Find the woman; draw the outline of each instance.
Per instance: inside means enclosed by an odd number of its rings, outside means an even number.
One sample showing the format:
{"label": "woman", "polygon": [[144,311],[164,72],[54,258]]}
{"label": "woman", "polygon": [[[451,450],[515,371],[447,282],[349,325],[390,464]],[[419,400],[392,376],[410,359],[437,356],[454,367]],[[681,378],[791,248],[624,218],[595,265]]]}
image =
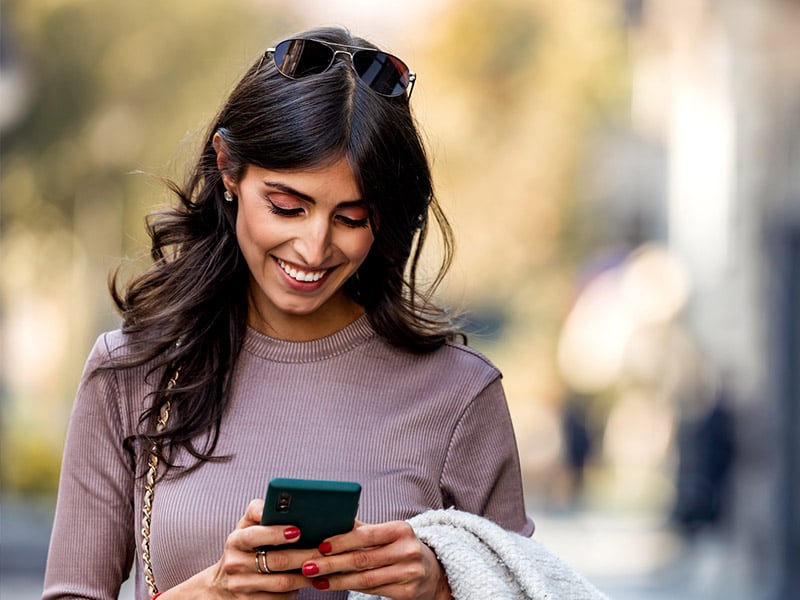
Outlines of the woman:
{"label": "woman", "polygon": [[[212,124],[196,165],[184,187],[173,186],[180,204],[149,219],[154,265],[120,292],[111,290],[123,318],[122,330],[100,336],[86,366],[69,428],[43,597],[114,598],[135,561],[137,599],[148,598],[156,588],[161,600],[196,598],[344,598],[349,590],[395,598],[450,599],[449,580],[434,553],[404,520],[433,509],[455,507],[527,536],[534,528],[525,515],[516,446],[498,371],[483,356],[454,341],[455,331],[416,286],[417,261],[432,215],[441,227],[449,258],[450,233],[433,195],[429,165],[408,106],[414,77],[403,62],[338,28],[308,31],[271,49],[244,75]],[[359,481],[363,487],[359,523],[352,532],[329,539],[319,550],[290,550],[301,533],[295,527],[259,526],[266,483],[275,476]],[[259,564],[256,547],[282,544],[288,549],[270,551]],[[151,451],[158,457],[155,484],[147,476]],[[154,586],[149,593],[144,579],[152,569]]]}

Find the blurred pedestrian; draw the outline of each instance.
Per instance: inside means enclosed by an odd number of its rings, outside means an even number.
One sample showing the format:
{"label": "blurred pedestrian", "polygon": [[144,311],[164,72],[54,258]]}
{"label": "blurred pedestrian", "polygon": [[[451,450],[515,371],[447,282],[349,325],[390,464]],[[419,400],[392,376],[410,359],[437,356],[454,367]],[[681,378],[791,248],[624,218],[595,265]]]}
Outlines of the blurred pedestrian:
{"label": "blurred pedestrian", "polygon": [[728,390],[722,385],[714,397],[713,401],[705,410],[693,411],[682,418],[678,426],[677,439],[678,463],[676,478],[676,496],[671,519],[686,533],[691,535],[703,527],[716,523],[722,516],[729,491],[729,479],[734,459],[734,425]]}
{"label": "blurred pedestrian", "polygon": [[573,394],[567,401],[564,407],[562,417],[562,431],[564,442],[564,458],[569,476],[569,500],[574,505],[581,497],[583,492],[585,468],[592,451],[592,444],[591,431],[588,424],[587,410],[585,404],[586,398]]}

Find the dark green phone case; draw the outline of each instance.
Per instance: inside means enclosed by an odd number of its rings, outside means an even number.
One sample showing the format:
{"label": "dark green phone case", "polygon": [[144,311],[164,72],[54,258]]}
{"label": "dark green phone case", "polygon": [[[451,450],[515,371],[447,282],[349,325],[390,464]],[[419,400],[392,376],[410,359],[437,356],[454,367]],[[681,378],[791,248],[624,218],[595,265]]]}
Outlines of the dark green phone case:
{"label": "dark green phone case", "polygon": [[327,538],[352,530],[357,512],[361,489],[361,484],[353,482],[303,479],[275,478],[269,482],[261,521],[261,525],[295,525],[301,530],[300,539],[289,547],[302,548],[315,548]]}

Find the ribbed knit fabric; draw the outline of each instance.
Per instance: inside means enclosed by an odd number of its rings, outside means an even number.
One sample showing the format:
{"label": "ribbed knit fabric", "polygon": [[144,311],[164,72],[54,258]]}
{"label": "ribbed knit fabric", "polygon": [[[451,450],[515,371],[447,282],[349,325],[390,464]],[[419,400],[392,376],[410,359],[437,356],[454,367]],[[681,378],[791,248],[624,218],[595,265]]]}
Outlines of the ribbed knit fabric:
{"label": "ribbed knit fabric", "polygon": [[[186,476],[159,481],[156,487],[151,537],[152,560],[159,590],[169,589],[219,560],[224,543],[251,499],[264,496],[268,481],[275,476],[354,480],[364,486],[358,518],[366,523],[409,518],[426,510],[453,507],[486,517],[506,528],[529,536],[534,526],[525,516],[516,444],[498,370],[472,349],[452,343],[429,355],[417,355],[394,348],[374,332],[364,316],[346,328],[326,338],[307,342],[286,342],[249,330],[234,374],[232,403],[222,422],[218,454],[232,457],[228,461],[206,463]],[[138,457],[123,449],[122,440],[134,430],[150,388],[143,382],[147,367],[87,376],[112,353],[118,354],[125,338],[116,331],[100,337],[90,357],[74,407],[66,444],[55,522],[48,561],[44,598],[115,598],[141,544],[142,479],[136,477],[135,461],[146,460],[140,448]],[[321,593],[311,589],[302,591],[299,598],[346,598],[346,593]],[[137,600],[148,598],[140,574],[137,579]],[[177,456],[178,463],[190,464],[189,456]]]}

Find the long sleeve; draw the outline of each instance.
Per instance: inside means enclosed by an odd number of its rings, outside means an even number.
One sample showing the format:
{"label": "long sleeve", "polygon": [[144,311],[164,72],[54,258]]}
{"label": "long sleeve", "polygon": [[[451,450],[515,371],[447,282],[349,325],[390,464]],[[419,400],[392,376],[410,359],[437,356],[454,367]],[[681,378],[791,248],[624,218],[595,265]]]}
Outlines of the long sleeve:
{"label": "long sleeve", "polygon": [[68,430],[60,479],[59,493],[45,576],[43,600],[78,598],[104,600],[117,598],[121,584],[128,577],[135,554],[135,540],[133,526],[134,463],[132,457],[124,448],[126,417],[120,407],[120,396],[113,371],[93,372],[108,355],[102,336],[96,344],[88,361],[79,387]]}
{"label": "long sleeve", "polygon": [[518,454],[514,431],[501,381],[499,376],[485,388],[467,407],[457,424],[452,437],[443,471],[441,486],[454,508],[486,517],[507,529],[527,536],[533,532],[533,522],[524,516],[525,512]]}

